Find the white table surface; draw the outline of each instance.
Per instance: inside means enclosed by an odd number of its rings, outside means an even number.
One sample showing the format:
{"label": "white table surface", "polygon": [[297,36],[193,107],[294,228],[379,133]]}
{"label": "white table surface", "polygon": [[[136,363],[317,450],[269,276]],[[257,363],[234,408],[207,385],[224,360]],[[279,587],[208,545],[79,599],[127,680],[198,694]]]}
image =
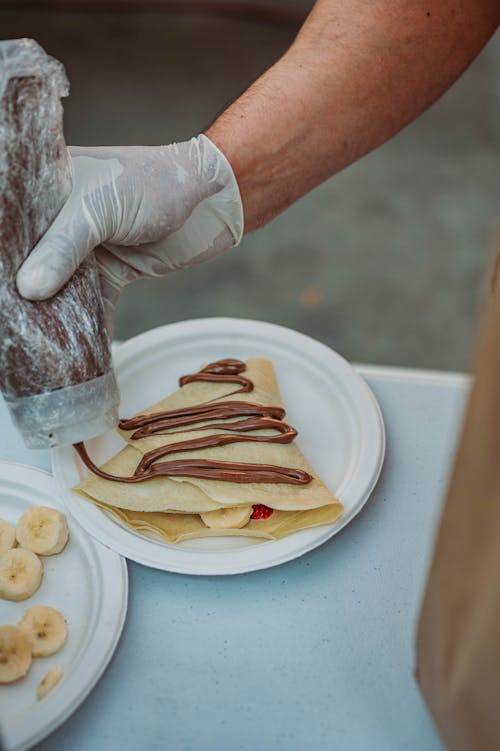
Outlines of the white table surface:
{"label": "white table surface", "polygon": [[[335,538],[298,560],[264,571],[229,577],[194,577],[158,572],[129,561],[130,594],[129,609],[121,641],[107,671],[85,702],[60,728],[35,747],[40,751],[138,750],[151,751],[324,751],[431,751],[442,749],[413,678],[415,623],[440,508],[469,381],[464,376],[359,366],[381,405],[387,429],[387,455],[381,479],[362,513]],[[0,397],[0,459],[24,463],[50,470],[50,452],[26,450],[13,428]]]}

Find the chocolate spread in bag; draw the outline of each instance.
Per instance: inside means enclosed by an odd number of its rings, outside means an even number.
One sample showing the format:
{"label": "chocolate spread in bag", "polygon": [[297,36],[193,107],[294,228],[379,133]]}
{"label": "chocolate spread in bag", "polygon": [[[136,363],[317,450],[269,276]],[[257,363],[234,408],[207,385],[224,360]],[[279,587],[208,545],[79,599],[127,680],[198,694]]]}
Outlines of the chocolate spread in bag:
{"label": "chocolate spread in bag", "polygon": [[28,447],[39,447],[82,440],[104,431],[116,423],[118,394],[113,372],[94,257],[88,258],[60,292],[48,301],[30,302],[20,297],[16,285],[16,275],[23,262],[54,219],[71,190],[71,170],[62,130],[62,109],[60,98],[68,93],[68,85],[62,66],[50,57],[32,39],[0,41],[0,386],[14,422],[21,431]]}

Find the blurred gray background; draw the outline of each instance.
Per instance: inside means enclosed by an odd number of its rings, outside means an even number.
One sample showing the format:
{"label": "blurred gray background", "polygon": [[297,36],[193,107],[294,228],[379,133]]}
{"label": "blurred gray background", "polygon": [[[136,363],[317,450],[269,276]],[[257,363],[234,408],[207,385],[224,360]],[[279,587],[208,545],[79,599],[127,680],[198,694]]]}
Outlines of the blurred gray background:
{"label": "blurred gray background", "polygon": [[[265,228],[244,239],[240,247],[222,258],[161,280],[135,283],[124,292],[117,311],[116,337],[122,339],[167,322],[206,316],[233,316],[273,321],[307,333],[333,347],[351,361],[454,370],[467,369],[480,307],[480,296],[492,252],[500,247],[499,149],[500,145],[500,37],[496,36],[455,86],[425,114],[388,143],[309,194]],[[53,9],[24,9],[20,3],[0,6],[0,38],[32,37],[65,65],[71,82],[71,95],[65,103],[65,130],[68,143],[82,145],[166,143],[196,135],[287,48],[299,28],[301,18],[313,2],[283,1],[281,7],[263,2],[259,12],[213,13],[178,10],[112,10],[76,11]]]}

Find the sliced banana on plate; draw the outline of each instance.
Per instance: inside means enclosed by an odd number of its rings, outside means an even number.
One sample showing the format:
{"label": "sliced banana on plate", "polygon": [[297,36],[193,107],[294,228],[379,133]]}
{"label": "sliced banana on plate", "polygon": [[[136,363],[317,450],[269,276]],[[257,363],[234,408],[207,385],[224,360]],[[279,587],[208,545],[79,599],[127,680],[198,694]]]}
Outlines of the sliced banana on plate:
{"label": "sliced banana on plate", "polygon": [[40,682],[37,687],[36,693],[38,701],[39,700],[43,699],[59,682],[63,676],[64,672],[58,668],[52,668],[44,677]]}
{"label": "sliced banana on plate", "polygon": [[253,511],[253,506],[249,505],[216,510],[200,514],[202,521],[207,527],[217,529],[236,529],[244,527],[249,521]]}
{"label": "sliced banana on plate", "polygon": [[0,598],[15,601],[20,601],[28,598],[38,590],[42,579],[43,569],[41,561],[32,551],[21,548],[13,548],[0,555]]}
{"label": "sliced banana on plate", "polygon": [[66,517],[60,512],[55,509],[44,506],[32,506],[22,514],[16,528],[16,538],[21,546],[30,550],[39,555],[47,556],[56,554],[62,551],[68,540],[69,532]]}
{"label": "sliced banana on plate", "polygon": [[65,620],[62,614],[57,610],[51,607],[42,605],[38,605],[32,607],[27,610],[18,625],[21,630],[27,634],[33,645],[33,657],[43,657],[52,655],[59,651],[65,643],[67,636],[67,628]]}
{"label": "sliced banana on plate", "polygon": [[0,519],[0,554],[16,546],[17,542],[16,541],[15,530],[14,526],[5,520]]}
{"label": "sliced banana on plate", "polygon": [[0,626],[0,684],[13,682],[26,675],[32,663],[32,644],[30,639],[20,628],[9,625]]}

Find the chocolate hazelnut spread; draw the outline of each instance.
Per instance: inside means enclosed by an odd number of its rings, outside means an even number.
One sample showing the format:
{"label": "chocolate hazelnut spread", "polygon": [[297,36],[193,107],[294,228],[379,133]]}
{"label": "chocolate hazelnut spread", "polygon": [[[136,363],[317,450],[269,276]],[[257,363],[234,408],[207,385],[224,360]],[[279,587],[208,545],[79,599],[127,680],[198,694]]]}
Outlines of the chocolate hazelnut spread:
{"label": "chocolate hazelnut spread", "polygon": [[[312,478],[308,473],[300,469],[264,464],[243,463],[208,460],[198,458],[164,461],[158,460],[176,453],[246,442],[291,443],[297,435],[297,431],[282,420],[285,415],[284,408],[239,401],[215,401],[173,410],[141,415],[120,421],[119,427],[124,430],[135,430],[130,439],[135,440],[155,434],[168,435],[180,433],[218,429],[224,432],[174,442],[145,453],[131,477],[120,477],[102,471],[91,460],[83,443],[76,444],[75,448],[87,468],[104,479],[131,483],[142,482],[155,477],[179,476],[210,479],[241,483],[284,483],[301,485],[309,483]],[[251,392],[254,386],[251,380],[239,375],[247,369],[244,362],[228,359],[212,363],[196,373],[180,377],[179,382],[180,386],[196,381],[235,382],[243,388],[231,393]],[[255,430],[273,430],[271,434],[247,435]]]}
{"label": "chocolate hazelnut spread", "polygon": [[206,366],[196,374],[185,375],[178,380],[181,387],[190,382],[198,381],[215,382],[233,382],[241,384],[241,388],[231,393],[247,393],[252,391],[254,387],[252,382],[248,379],[239,375],[240,373],[244,372],[246,368],[245,364],[240,361],[232,359],[225,359],[210,364]]}
{"label": "chocolate hazelnut spread", "polygon": [[118,398],[113,372],[95,261],[91,255],[58,294],[46,301],[31,302],[21,297],[16,286],[16,275],[23,262],[59,212],[71,190],[71,167],[63,135],[61,97],[67,94],[68,85],[62,65],[47,55],[32,39],[0,41],[0,386],[14,421],[28,446],[40,447],[90,438],[115,424]]}

